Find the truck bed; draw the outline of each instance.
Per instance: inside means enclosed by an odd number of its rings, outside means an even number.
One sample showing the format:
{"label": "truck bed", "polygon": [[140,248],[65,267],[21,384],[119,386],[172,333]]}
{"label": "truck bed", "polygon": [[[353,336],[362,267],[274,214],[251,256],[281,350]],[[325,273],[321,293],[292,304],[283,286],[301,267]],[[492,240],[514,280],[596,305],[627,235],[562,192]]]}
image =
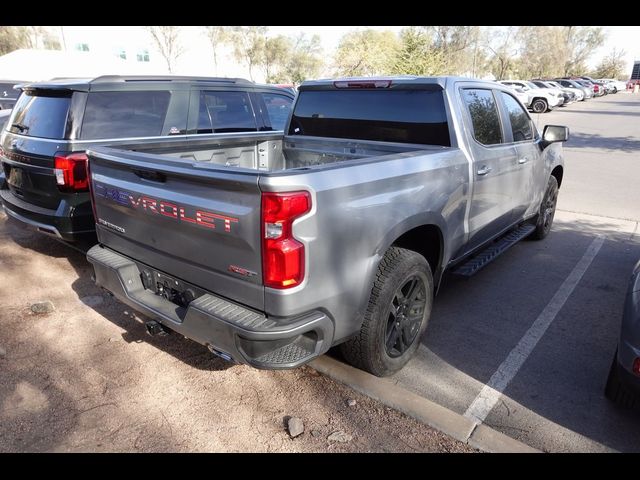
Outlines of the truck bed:
{"label": "truck bed", "polygon": [[99,243],[164,272],[180,272],[181,279],[259,310],[264,308],[262,277],[261,228],[261,177],[288,175],[295,173],[315,175],[318,168],[335,180],[358,183],[358,175],[338,174],[326,170],[332,165],[356,167],[364,162],[397,160],[437,153],[446,148],[370,141],[365,142],[336,139],[285,137],[280,134],[233,134],[213,140],[194,140],[162,139],[155,143],[135,146],[97,147],[88,151]]}
{"label": "truck bed", "polygon": [[146,155],[152,155],[154,163],[163,157],[168,161],[179,159],[191,162],[194,166],[202,168],[220,166],[269,172],[278,172],[315,167],[325,165],[402,153],[430,150],[441,150],[445,147],[373,141],[360,141],[306,137],[286,137],[281,134],[265,134],[251,135],[231,135],[213,140],[171,139],[147,145],[142,148],[132,148],[128,146],[118,146],[115,150],[134,152]]}

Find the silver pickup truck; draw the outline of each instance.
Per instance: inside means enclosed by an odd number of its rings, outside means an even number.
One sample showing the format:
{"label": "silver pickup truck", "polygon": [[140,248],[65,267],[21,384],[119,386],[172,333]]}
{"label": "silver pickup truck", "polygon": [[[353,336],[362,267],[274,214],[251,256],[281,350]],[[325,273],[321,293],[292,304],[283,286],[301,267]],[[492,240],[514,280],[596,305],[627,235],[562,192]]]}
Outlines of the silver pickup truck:
{"label": "silver pickup truck", "polygon": [[204,345],[220,357],[260,368],[291,368],[301,365],[339,344],[347,361],[380,377],[397,371],[412,357],[427,326],[433,299],[445,271],[470,276],[518,240],[528,236],[541,239],[549,233],[563,176],[562,145],[568,138],[567,127],[547,126],[541,136],[510,88],[494,83],[454,77],[311,80],[302,84],[284,133],[236,133],[205,140],[163,140],[142,146],[96,147],[88,151],[91,191],[99,243],[87,253],[95,269],[95,281],[125,303],[150,317],[146,327],[152,335],[175,331]]}

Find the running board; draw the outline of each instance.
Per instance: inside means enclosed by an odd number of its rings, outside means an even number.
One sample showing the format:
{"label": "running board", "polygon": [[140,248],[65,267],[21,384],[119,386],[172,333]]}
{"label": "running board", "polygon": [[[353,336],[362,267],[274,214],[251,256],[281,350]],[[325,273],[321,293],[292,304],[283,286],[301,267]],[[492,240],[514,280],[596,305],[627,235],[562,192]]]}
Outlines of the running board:
{"label": "running board", "polygon": [[498,257],[516,243],[531,234],[536,229],[535,225],[529,224],[524,224],[511,231],[465,262],[451,270],[451,274],[468,277],[473,275]]}

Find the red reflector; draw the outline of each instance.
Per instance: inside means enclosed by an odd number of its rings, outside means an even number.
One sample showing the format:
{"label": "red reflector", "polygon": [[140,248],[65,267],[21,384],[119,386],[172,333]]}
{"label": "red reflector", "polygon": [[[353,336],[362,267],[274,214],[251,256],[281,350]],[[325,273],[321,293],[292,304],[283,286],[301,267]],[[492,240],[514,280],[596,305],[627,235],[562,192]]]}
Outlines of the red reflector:
{"label": "red reflector", "polygon": [[87,157],[84,152],[77,152],[73,153],[59,153],[54,156],[54,164],[56,180],[60,190],[66,191],[79,192],[88,190]]}
{"label": "red reflector", "polygon": [[360,80],[356,81],[334,81],[334,87],[337,88],[387,88],[391,85],[392,81],[390,80]]}
{"label": "red reflector", "polygon": [[293,237],[292,226],[294,220],[308,212],[311,208],[311,196],[307,191],[280,193],[263,192],[262,197],[262,241],[263,279],[265,286],[280,289],[290,288],[301,283],[304,277],[305,269],[305,250],[304,245]]}
{"label": "red reflector", "polygon": [[636,358],[635,359],[632,366],[632,372],[635,374],[640,376],[640,357]]}

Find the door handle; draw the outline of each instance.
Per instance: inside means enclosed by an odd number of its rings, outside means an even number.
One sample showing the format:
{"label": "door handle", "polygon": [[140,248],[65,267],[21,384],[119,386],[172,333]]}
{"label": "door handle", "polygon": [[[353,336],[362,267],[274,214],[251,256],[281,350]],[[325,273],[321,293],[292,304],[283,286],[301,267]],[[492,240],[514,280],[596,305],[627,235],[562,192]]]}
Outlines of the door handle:
{"label": "door handle", "polygon": [[528,158],[524,157],[526,158],[522,158],[518,159],[518,164],[524,164],[528,162]]}
{"label": "door handle", "polygon": [[492,168],[485,165],[486,166],[483,166],[479,169],[477,170],[477,174],[481,176],[486,175],[492,171]]}

